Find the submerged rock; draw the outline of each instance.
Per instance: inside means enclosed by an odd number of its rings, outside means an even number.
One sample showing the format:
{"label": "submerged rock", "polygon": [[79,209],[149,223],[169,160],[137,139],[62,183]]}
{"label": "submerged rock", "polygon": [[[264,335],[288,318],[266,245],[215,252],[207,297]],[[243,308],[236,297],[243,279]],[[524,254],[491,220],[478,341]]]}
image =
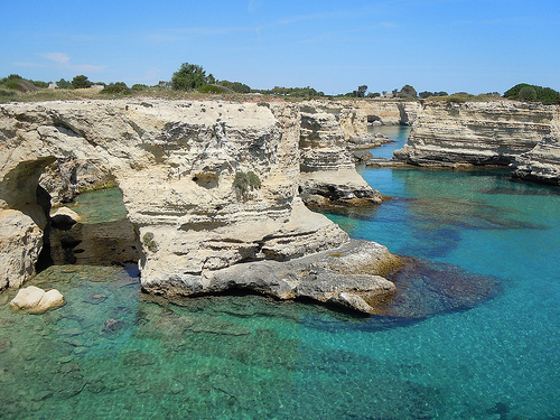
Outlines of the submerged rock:
{"label": "submerged rock", "polygon": [[402,260],[403,264],[387,276],[396,285],[396,291],[391,297],[367,301],[373,308],[376,315],[406,319],[421,319],[438,313],[470,309],[495,296],[500,291],[500,284],[496,278],[468,273],[458,267],[448,264],[429,262],[405,256]]}
{"label": "submerged rock", "polygon": [[34,286],[30,286],[19,290],[16,296],[10,303],[11,307],[18,310],[24,310],[33,314],[41,314],[51,309],[55,309],[64,305],[64,297],[58,290],[52,289],[45,292],[43,289]]}

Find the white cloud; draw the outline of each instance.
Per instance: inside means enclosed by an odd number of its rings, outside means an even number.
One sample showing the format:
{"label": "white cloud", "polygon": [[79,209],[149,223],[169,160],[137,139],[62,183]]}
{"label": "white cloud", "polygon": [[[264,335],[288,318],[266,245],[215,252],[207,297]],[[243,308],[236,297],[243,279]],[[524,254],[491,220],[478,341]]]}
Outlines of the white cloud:
{"label": "white cloud", "polygon": [[70,56],[68,54],[61,52],[48,52],[39,55],[44,60],[36,62],[17,62],[13,64],[22,67],[32,67],[45,68],[54,67],[68,71],[84,73],[95,73],[104,70],[107,66],[87,63],[73,63]]}
{"label": "white cloud", "polygon": [[63,65],[71,63],[70,62],[70,58],[67,54],[60,52],[51,52],[43,54],[42,53],[42,57],[54,63]]}

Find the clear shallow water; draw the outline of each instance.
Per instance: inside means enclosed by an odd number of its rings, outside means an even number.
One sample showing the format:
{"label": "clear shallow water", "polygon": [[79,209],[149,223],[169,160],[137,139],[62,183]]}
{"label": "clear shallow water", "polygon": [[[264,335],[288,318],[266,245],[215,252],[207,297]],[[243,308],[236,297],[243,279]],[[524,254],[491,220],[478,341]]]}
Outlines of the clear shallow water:
{"label": "clear shallow water", "polygon": [[[470,272],[495,276],[501,280],[502,290],[495,298],[467,311],[448,313],[403,326],[382,328],[377,320],[336,313],[319,306],[279,302],[254,296],[186,300],[176,305],[140,294],[138,280],[120,268],[53,266],[36,278],[33,283],[60,288],[68,302],[65,307],[38,317],[11,312],[5,305],[0,306],[0,375],[2,416],[9,418],[82,418],[86,417],[149,418],[307,417],[312,418],[548,418],[560,416],[560,262],[560,194],[553,188],[512,182],[502,173],[367,169],[362,174],[372,185],[394,198],[373,211],[350,216],[328,215],[355,237],[374,240],[388,245],[394,252],[457,265]],[[13,293],[0,295],[0,303],[6,303]]]}
{"label": "clear shallow water", "polygon": [[84,193],[77,196],[74,202],[69,206],[81,216],[81,222],[90,224],[111,222],[124,219],[127,215],[127,211],[123,203],[122,191],[118,188],[114,187]]}
{"label": "clear shallow water", "polygon": [[410,127],[404,126],[379,126],[370,128],[371,132],[376,133],[382,133],[394,141],[386,144],[380,147],[370,150],[374,157],[381,158],[392,159],[394,151],[403,147],[407,141],[410,131]]}

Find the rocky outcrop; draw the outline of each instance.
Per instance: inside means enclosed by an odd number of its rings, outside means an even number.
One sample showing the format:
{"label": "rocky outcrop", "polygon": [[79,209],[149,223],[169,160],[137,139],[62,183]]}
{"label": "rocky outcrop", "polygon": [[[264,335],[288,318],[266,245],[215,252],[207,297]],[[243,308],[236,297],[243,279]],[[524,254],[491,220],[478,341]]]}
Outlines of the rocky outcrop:
{"label": "rocky outcrop", "polygon": [[380,273],[384,274],[398,264],[398,258],[389,253],[386,248],[378,244],[362,241],[350,241],[337,249],[316,253],[296,259],[284,262],[265,260],[248,264],[237,264],[222,270],[208,272],[203,276],[190,278],[189,287],[185,288],[185,279],[174,279],[155,283],[149,282],[144,284],[145,288],[156,293],[162,293],[169,297],[194,295],[220,292],[224,290],[224,284],[228,284],[230,288],[254,291],[282,299],[306,298],[345,307],[367,313],[374,313],[375,302],[391,297],[395,291],[395,285],[381,276],[371,273]]}
{"label": "rocky outcrop", "polygon": [[334,205],[366,205],[377,204],[381,202],[381,196],[378,192],[373,190],[357,172],[355,168],[354,160],[347,147],[347,140],[340,119],[340,115],[332,112],[329,108],[325,108],[319,103],[302,106],[301,119],[301,128],[299,145],[300,151],[300,189],[303,200],[309,205],[324,207]]}
{"label": "rocky outcrop", "polygon": [[427,101],[422,106],[406,146],[394,154],[397,158],[418,165],[507,165],[513,162],[518,156],[531,150],[546,136],[550,135],[550,125],[554,110],[553,106],[505,101],[457,103],[434,101]]}
{"label": "rocky outcrop", "polygon": [[102,188],[114,184],[114,179],[109,170],[103,164],[92,159],[78,159],[70,157],[62,157],[46,167],[40,178],[40,185],[51,195],[52,205],[59,205],[72,202],[78,193],[90,190]]}
{"label": "rocky outcrop", "polygon": [[522,154],[515,159],[514,165],[514,176],[523,179],[547,183],[555,185],[560,185],[560,107],[557,107],[551,124],[551,133],[543,138],[532,150]]}
{"label": "rocky outcrop", "polygon": [[35,265],[43,244],[43,230],[34,222],[32,218],[18,210],[10,209],[0,209],[0,291],[9,287],[19,287],[35,274]]}
{"label": "rocky outcrop", "polygon": [[[338,273],[334,263],[329,261],[329,274],[319,278],[312,275],[316,261],[301,261],[300,272],[286,279],[286,285],[292,285],[289,293],[277,293],[274,275],[254,282],[244,274],[261,270],[264,262],[277,271],[276,264],[347,246],[348,236],[324,216],[308,211],[298,194],[300,186],[300,114],[297,106],[281,104],[179,101],[83,101],[9,104],[0,106],[0,134],[2,141],[0,160],[0,209],[17,211],[29,217],[40,231],[47,228],[49,211],[38,197],[46,190],[38,184],[46,168],[55,162],[80,162],[86,167],[102,168],[101,173],[110,175],[122,190],[129,221],[135,228],[141,249],[142,286],[153,293],[193,295],[242,287],[284,298],[308,296],[324,301],[339,301],[358,310],[367,309],[356,296],[363,298],[379,293],[380,280],[374,268],[358,279]],[[352,192],[352,180],[362,189],[366,183],[357,175],[349,158],[329,155],[329,145],[338,147],[338,141],[312,128],[307,139],[326,147],[319,152],[306,150],[301,166],[317,173],[346,176]],[[10,234],[9,239],[27,256],[38,247]],[[363,251],[371,260],[393,258],[384,250],[370,248]],[[325,166],[315,154],[333,157],[333,167]],[[10,248],[1,247],[2,258]],[[344,191],[344,199],[351,199]],[[389,290],[384,282],[382,290]]]}
{"label": "rocky outcrop", "polygon": [[10,303],[10,305],[13,309],[26,311],[32,314],[41,314],[49,310],[58,308],[64,305],[64,297],[58,290],[54,289],[46,291],[35,286],[30,286],[19,290],[17,294]]}

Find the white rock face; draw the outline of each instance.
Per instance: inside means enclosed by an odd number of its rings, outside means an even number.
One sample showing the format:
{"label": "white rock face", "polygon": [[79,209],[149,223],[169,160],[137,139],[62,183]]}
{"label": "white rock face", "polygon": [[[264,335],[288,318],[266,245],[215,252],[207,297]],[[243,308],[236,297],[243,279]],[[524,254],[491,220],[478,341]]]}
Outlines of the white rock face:
{"label": "white rock face", "polygon": [[554,111],[554,106],[506,101],[451,103],[436,101],[426,101],[421,108],[406,146],[399,151],[395,152],[395,156],[410,163],[421,165],[493,164],[504,165],[512,163],[518,156],[531,150],[546,136],[550,134],[550,126]]}
{"label": "white rock face", "polygon": [[24,310],[33,314],[41,314],[51,309],[55,309],[64,305],[64,297],[58,290],[54,289],[45,292],[45,290],[34,286],[30,286],[19,290],[16,296],[10,303],[11,307],[17,310]]}
{"label": "white rock face", "polygon": [[[284,104],[235,103],[216,101],[119,101],[93,101],[24,103],[0,105],[0,134],[3,146],[0,156],[0,209],[14,209],[32,218],[40,228],[46,224],[45,208],[37,203],[36,192],[40,177],[53,162],[79,162],[84,167],[95,167],[114,178],[122,191],[129,218],[139,232],[143,256],[140,263],[143,288],[156,293],[165,293],[180,286],[184,296],[217,290],[206,286],[218,271],[239,264],[248,264],[264,260],[285,261],[348,244],[348,236],[328,219],[307,209],[298,195],[300,176],[300,114],[297,106]],[[252,174],[259,182],[248,188],[241,188],[235,181],[237,175]],[[218,285],[223,290],[235,286],[235,282],[223,281]],[[15,240],[27,253],[32,249],[24,241]],[[340,285],[337,294],[345,290],[343,276]],[[349,162],[347,170],[356,172]]]}
{"label": "white rock face", "polygon": [[551,124],[551,133],[543,138],[533,149],[517,157],[513,165],[515,169],[514,176],[525,179],[548,183],[555,185],[560,185],[560,106],[557,106]]}
{"label": "white rock face", "polygon": [[43,242],[43,230],[34,222],[32,218],[17,210],[9,209],[0,209],[0,290],[10,287],[20,287],[22,283],[32,277],[35,273],[35,263],[42,248]]}
{"label": "white rock face", "polygon": [[380,193],[374,190],[367,183],[357,172],[355,168],[354,160],[350,153],[347,135],[340,121],[342,115],[346,115],[352,111],[345,109],[337,111],[330,107],[334,104],[315,101],[310,101],[301,106],[300,161],[300,184],[301,194],[306,203],[321,206],[326,206],[339,204],[348,205],[355,205],[378,204],[382,201]]}

